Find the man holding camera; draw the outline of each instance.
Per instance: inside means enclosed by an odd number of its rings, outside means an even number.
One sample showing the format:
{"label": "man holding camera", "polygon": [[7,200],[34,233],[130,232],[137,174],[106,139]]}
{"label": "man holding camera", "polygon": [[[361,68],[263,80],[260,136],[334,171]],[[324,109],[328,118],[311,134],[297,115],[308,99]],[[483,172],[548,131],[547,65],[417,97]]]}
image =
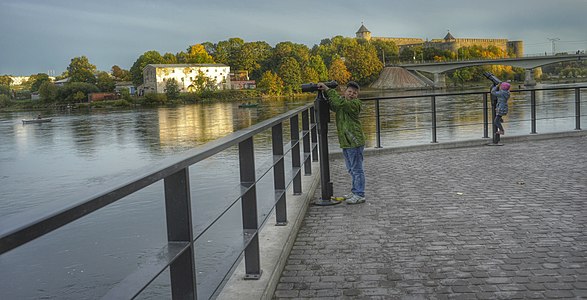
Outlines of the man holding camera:
{"label": "man holding camera", "polygon": [[317,83],[318,89],[324,92],[324,96],[329,102],[330,109],[336,113],[336,124],[339,143],[344,155],[346,167],[352,179],[352,194],[344,197],[346,204],[357,204],[365,202],[365,177],[363,167],[363,154],[365,143],[365,138],[359,116],[361,111],[362,101],[358,99],[360,87],[356,82],[349,81],[342,97],[333,89],[328,88],[324,83]]}

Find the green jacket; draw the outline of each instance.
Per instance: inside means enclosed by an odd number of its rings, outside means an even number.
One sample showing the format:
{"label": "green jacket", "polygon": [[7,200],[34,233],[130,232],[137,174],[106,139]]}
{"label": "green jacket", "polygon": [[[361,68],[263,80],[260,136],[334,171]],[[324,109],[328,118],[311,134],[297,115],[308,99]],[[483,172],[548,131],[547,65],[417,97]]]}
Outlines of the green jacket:
{"label": "green jacket", "polygon": [[330,109],[336,113],[336,124],[340,147],[343,148],[354,148],[365,145],[365,138],[359,116],[361,109],[362,101],[358,99],[348,100],[342,97],[334,89],[330,89],[326,92],[326,96],[329,101]]}

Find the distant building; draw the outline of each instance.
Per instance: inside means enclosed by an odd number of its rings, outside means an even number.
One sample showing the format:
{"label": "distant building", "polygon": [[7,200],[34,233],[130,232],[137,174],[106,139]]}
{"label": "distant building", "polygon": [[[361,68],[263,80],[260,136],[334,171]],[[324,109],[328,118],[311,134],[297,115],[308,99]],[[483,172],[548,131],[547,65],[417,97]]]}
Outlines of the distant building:
{"label": "distant building", "polygon": [[167,81],[173,79],[177,82],[181,92],[193,92],[197,90],[197,80],[201,73],[211,81],[216,89],[227,89],[230,85],[230,67],[223,64],[148,64],[143,70],[143,84],[137,88],[140,94],[149,93],[164,93]]}
{"label": "distant building", "polygon": [[70,81],[70,78],[68,77],[60,80],[54,81],[54,84],[57,86],[63,86]]}
{"label": "distant building", "polygon": [[137,91],[137,89],[134,84],[130,81],[122,81],[120,82],[116,82],[115,85],[115,92],[117,93],[121,93],[122,89],[126,89],[129,91],[130,95],[135,95]]}
{"label": "distant building", "polygon": [[434,48],[456,52],[459,48],[476,45],[484,47],[495,46],[504,51],[510,51],[517,57],[522,57],[524,52],[523,45],[523,41],[509,41],[506,39],[490,39],[468,38],[455,38],[449,31],[443,39],[433,39],[430,41],[419,38],[408,38],[386,37],[372,37],[370,31],[362,24],[356,33],[356,38],[368,40],[376,40],[393,41],[401,50],[407,47],[422,46],[425,48]]}
{"label": "distant building", "polygon": [[255,80],[250,80],[248,76],[248,71],[244,70],[240,70],[232,73],[230,73],[230,88],[239,90],[240,89],[254,89],[256,88],[256,84]]}

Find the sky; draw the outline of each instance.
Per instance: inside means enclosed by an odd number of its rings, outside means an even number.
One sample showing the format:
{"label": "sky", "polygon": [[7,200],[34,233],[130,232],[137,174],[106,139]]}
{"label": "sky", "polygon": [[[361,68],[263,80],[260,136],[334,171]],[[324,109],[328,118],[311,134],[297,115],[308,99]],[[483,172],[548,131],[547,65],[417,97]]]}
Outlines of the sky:
{"label": "sky", "polygon": [[115,0],[0,0],[0,75],[26,76],[39,73],[59,75],[66,70],[72,58],[84,56],[101,71],[109,71],[114,64],[128,70],[145,51],[155,50],[161,53],[186,51],[189,45],[206,42],[216,43],[234,37],[242,38],[245,42],[264,41],[272,45],[286,41],[314,46],[323,39],[337,36],[354,37],[362,22],[371,32],[372,36],[432,39],[443,38],[449,30],[455,38],[501,38],[524,41],[525,54],[552,53],[553,43],[557,52],[587,51],[587,0],[385,0],[313,0]]}

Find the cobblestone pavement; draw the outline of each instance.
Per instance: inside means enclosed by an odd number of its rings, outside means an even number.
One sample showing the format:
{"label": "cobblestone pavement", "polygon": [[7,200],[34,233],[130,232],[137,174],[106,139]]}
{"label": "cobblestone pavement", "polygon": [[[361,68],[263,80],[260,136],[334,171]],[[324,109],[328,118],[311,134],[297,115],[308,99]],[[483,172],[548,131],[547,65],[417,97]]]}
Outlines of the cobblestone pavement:
{"label": "cobblestone pavement", "polygon": [[[479,147],[392,154],[366,157],[367,203],[357,205],[313,206],[309,208],[275,292],[274,298],[369,299],[517,299],[550,298],[586,299],[587,292],[587,137],[579,137],[506,144],[502,147]],[[336,195],[348,192],[350,178],[344,169],[342,159],[331,162],[331,173]]]}

